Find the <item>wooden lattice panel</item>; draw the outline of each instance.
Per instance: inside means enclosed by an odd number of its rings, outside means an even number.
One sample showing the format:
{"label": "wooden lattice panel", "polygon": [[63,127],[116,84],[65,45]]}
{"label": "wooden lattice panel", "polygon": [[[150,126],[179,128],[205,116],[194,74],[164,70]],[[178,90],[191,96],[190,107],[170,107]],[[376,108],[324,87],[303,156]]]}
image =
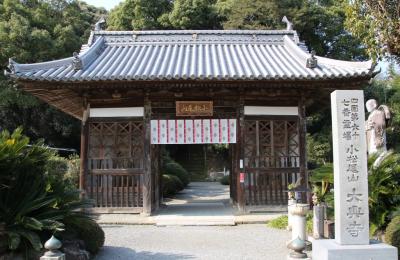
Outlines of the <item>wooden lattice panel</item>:
{"label": "wooden lattice panel", "polygon": [[283,204],[287,204],[287,185],[297,180],[299,173],[299,146],[298,119],[294,118],[291,120],[270,119],[260,120],[245,120],[244,147],[245,177],[245,197],[247,205],[260,205]]}
{"label": "wooden lattice panel", "polygon": [[89,197],[93,199],[96,207],[110,207],[114,208],[129,207],[143,207],[143,201],[142,187],[143,179],[143,134],[143,121],[129,121],[103,122],[91,121],[89,125],[88,164],[88,180],[87,189]]}

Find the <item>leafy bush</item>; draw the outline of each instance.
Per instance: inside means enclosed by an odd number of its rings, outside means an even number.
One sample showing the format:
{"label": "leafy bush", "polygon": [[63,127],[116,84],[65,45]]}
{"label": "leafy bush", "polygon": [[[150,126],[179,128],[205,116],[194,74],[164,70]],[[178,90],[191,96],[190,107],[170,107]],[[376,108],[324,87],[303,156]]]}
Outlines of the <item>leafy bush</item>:
{"label": "leafy bush", "polygon": [[227,176],[223,176],[220,180],[220,183],[223,185],[229,185],[230,183],[230,177],[228,174]]}
{"label": "leafy bush", "polygon": [[[272,228],[281,229],[286,229],[288,225],[288,215],[283,215],[273,219],[267,223],[267,226]],[[306,215],[306,229],[308,233],[312,233],[313,224],[312,221],[312,215],[311,213]]]}
{"label": "leafy bush", "polygon": [[368,184],[369,186],[369,207],[370,229],[371,235],[374,235],[384,230],[390,220],[391,214],[400,206],[400,154],[392,153],[388,153],[378,166],[373,165],[378,155],[372,157],[368,160],[369,168]]}
{"label": "leafy bush", "polygon": [[2,237],[6,236],[8,251],[24,251],[28,260],[31,251],[41,251],[42,243],[49,238],[52,233],[62,230],[66,219],[83,218],[89,218],[81,211],[76,210],[89,205],[89,201],[79,200],[79,191],[65,186],[62,178],[58,178],[59,174],[49,169],[51,164],[56,162],[51,159],[56,155],[40,142],[29,146],[29,139],[22,135],[22,130],[17,128],[12,135],[6,131],[0,132],[0,226],[2,230]]}
{"label": "leafy bush", "polygon": [[180,179],[177,176],[173,175],[163,174],[162,176],[163,196],[165,197],[169,197],[174,195],[178,192],[184,189],[184,186]]}
{"label": "leafy bush", "polygon": [[70,181],[75,187],[79,187],[79,183],[80,167],[80,159],[79,155],[75,154],[68,157],[68,167],[67,171],[64,176],[64,179],[66,179]]}
{"label": "leafy bush", "polygon": [[185,187],[189,184],[190,180],[189,173],[179,164],[175,162],[170,162],[165,164],[163,171],[164,174],[177,176],[180,179],[184,186]]}
{"label": "leafy bush", "polygon": [[400,258],[400,216],[395,216],[388,225],[385,232],[385,242],[398,248],[398,253]]}
{"label": "leafy bush", "polygon": [[98,223],[91,219],[86,219],[82,218],[80,219],[66,220],[66,228],[70,230],[75,233],[78,238],[84,241],[86,250],[95,255],[104,244],[105,240],[105,236],[104,232]]}
{"label": "leafy bush", "polygon": [[286,229],[286,228],[288,225],[288,217],[287,215],[283,215],[274,219],[273,219],[267,223],[267,226],[272,228],[281,229]]}

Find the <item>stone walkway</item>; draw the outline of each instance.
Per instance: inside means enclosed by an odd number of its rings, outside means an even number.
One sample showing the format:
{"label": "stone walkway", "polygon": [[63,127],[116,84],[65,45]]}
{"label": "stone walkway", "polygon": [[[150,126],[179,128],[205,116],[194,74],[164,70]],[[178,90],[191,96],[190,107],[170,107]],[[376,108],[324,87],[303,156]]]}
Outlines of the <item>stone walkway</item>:
{"label": "stone walkway", "polygon": [[229,187],[216,182],[191,182],[188,187],[173,198],[165,201],[165,207],[161,209],[155,218],[156,225],[160,226],[171,225],[235,225],[234,218],[234,212],[233,208],[230,204]]}
{"label": "stone walkway", "polygon": [[252,225],[226,226],[187,226],[169,227],[122,225],[107,225],[103,226],[106,236],[105,245],[95,259],[98,260],[129,259],[152,259],[156,260],[183,259],[217,259],[242,260],[247,259],[256,260],[258,259],[279,260],[285,259],[288,251],[285,246],[290,237],[290,233],[286,231],[267,228],[265,224],[254,224]]}
{"label": "stone walkway", "polygon": [[229,225],[255,223],[264,223],[283,214],[282,212],[272,212],[257,214],[248,214],[244,215],[236,214],[235,209],[230,205],[229,190],[229,186],[224,186],[215,182],[191,182],[187,188],[179,193],[172,199],[167,199],[164,201],[165,205],[157,212],[152,216],[148,217],[144,217],[138,214],[105,214],[99,215],[98,223],[103,224],[120,224],[143,225],[157,225],[161,226],[180,225],[197,225],[201,226],[208,225]]}

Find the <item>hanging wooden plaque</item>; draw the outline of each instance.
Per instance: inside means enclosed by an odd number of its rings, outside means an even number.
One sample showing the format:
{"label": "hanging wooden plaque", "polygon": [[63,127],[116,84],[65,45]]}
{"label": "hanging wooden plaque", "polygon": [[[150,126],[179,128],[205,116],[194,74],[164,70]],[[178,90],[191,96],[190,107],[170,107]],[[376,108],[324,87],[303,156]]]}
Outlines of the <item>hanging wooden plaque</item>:
{"label": "hanging wooden plaque", "polygon": [[212,116],[213,114],[213,102],[211,101],[176,101],[176,116]]}

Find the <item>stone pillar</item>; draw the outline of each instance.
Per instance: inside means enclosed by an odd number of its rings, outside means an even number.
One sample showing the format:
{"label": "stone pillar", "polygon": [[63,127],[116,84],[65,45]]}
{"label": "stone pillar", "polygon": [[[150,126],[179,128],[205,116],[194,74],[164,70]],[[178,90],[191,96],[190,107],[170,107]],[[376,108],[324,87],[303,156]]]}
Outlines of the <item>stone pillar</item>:
{"label": "stone pillar", "polygon": [[59,251],[58,249],[61,248],[62,245],[60,241],[53,236],[45,243],[44,247],[48,250],[41,258],[40,256],[40,260],[65,260],[65,254]]}
{"label": "stone pillar", "polygon": [[288,202],[288,223],[287,230],[291,231],[292,229],[292,216],[290,207],[296,204],[296,200],[294,199],[289,199]]}
{"label": "stone pillar", "polygon": [[324,205],[314,205],[313,210],[313,237],[316,239],[320,239],[324,237],[324,222],[325,218],[326,206]]}
{"label": "stone pillar", "polygon": [[313,259],[326,260],[332,259],[353,260],[356,255],[357,259],[392,260],[397,259],[397,249],[382,243],[378,243],[370,244],[369,237],[368,186],[367,159],[367,152],[364,119],[365,120],[363,91],[359,90],[336,90],[331,95],[332,118],[333,153],[334,161],[334,189],[335,211],[335,240],[315,240],[313,243]]}
{"label": "stone pillar", "polygon": [[290,213],[292,216],[292,240],[299,238],[305,241],[307,240],[306,221],[306,215],[309,210],[309,205],[307,204],[295,204],[291,206],[290,207]]}

